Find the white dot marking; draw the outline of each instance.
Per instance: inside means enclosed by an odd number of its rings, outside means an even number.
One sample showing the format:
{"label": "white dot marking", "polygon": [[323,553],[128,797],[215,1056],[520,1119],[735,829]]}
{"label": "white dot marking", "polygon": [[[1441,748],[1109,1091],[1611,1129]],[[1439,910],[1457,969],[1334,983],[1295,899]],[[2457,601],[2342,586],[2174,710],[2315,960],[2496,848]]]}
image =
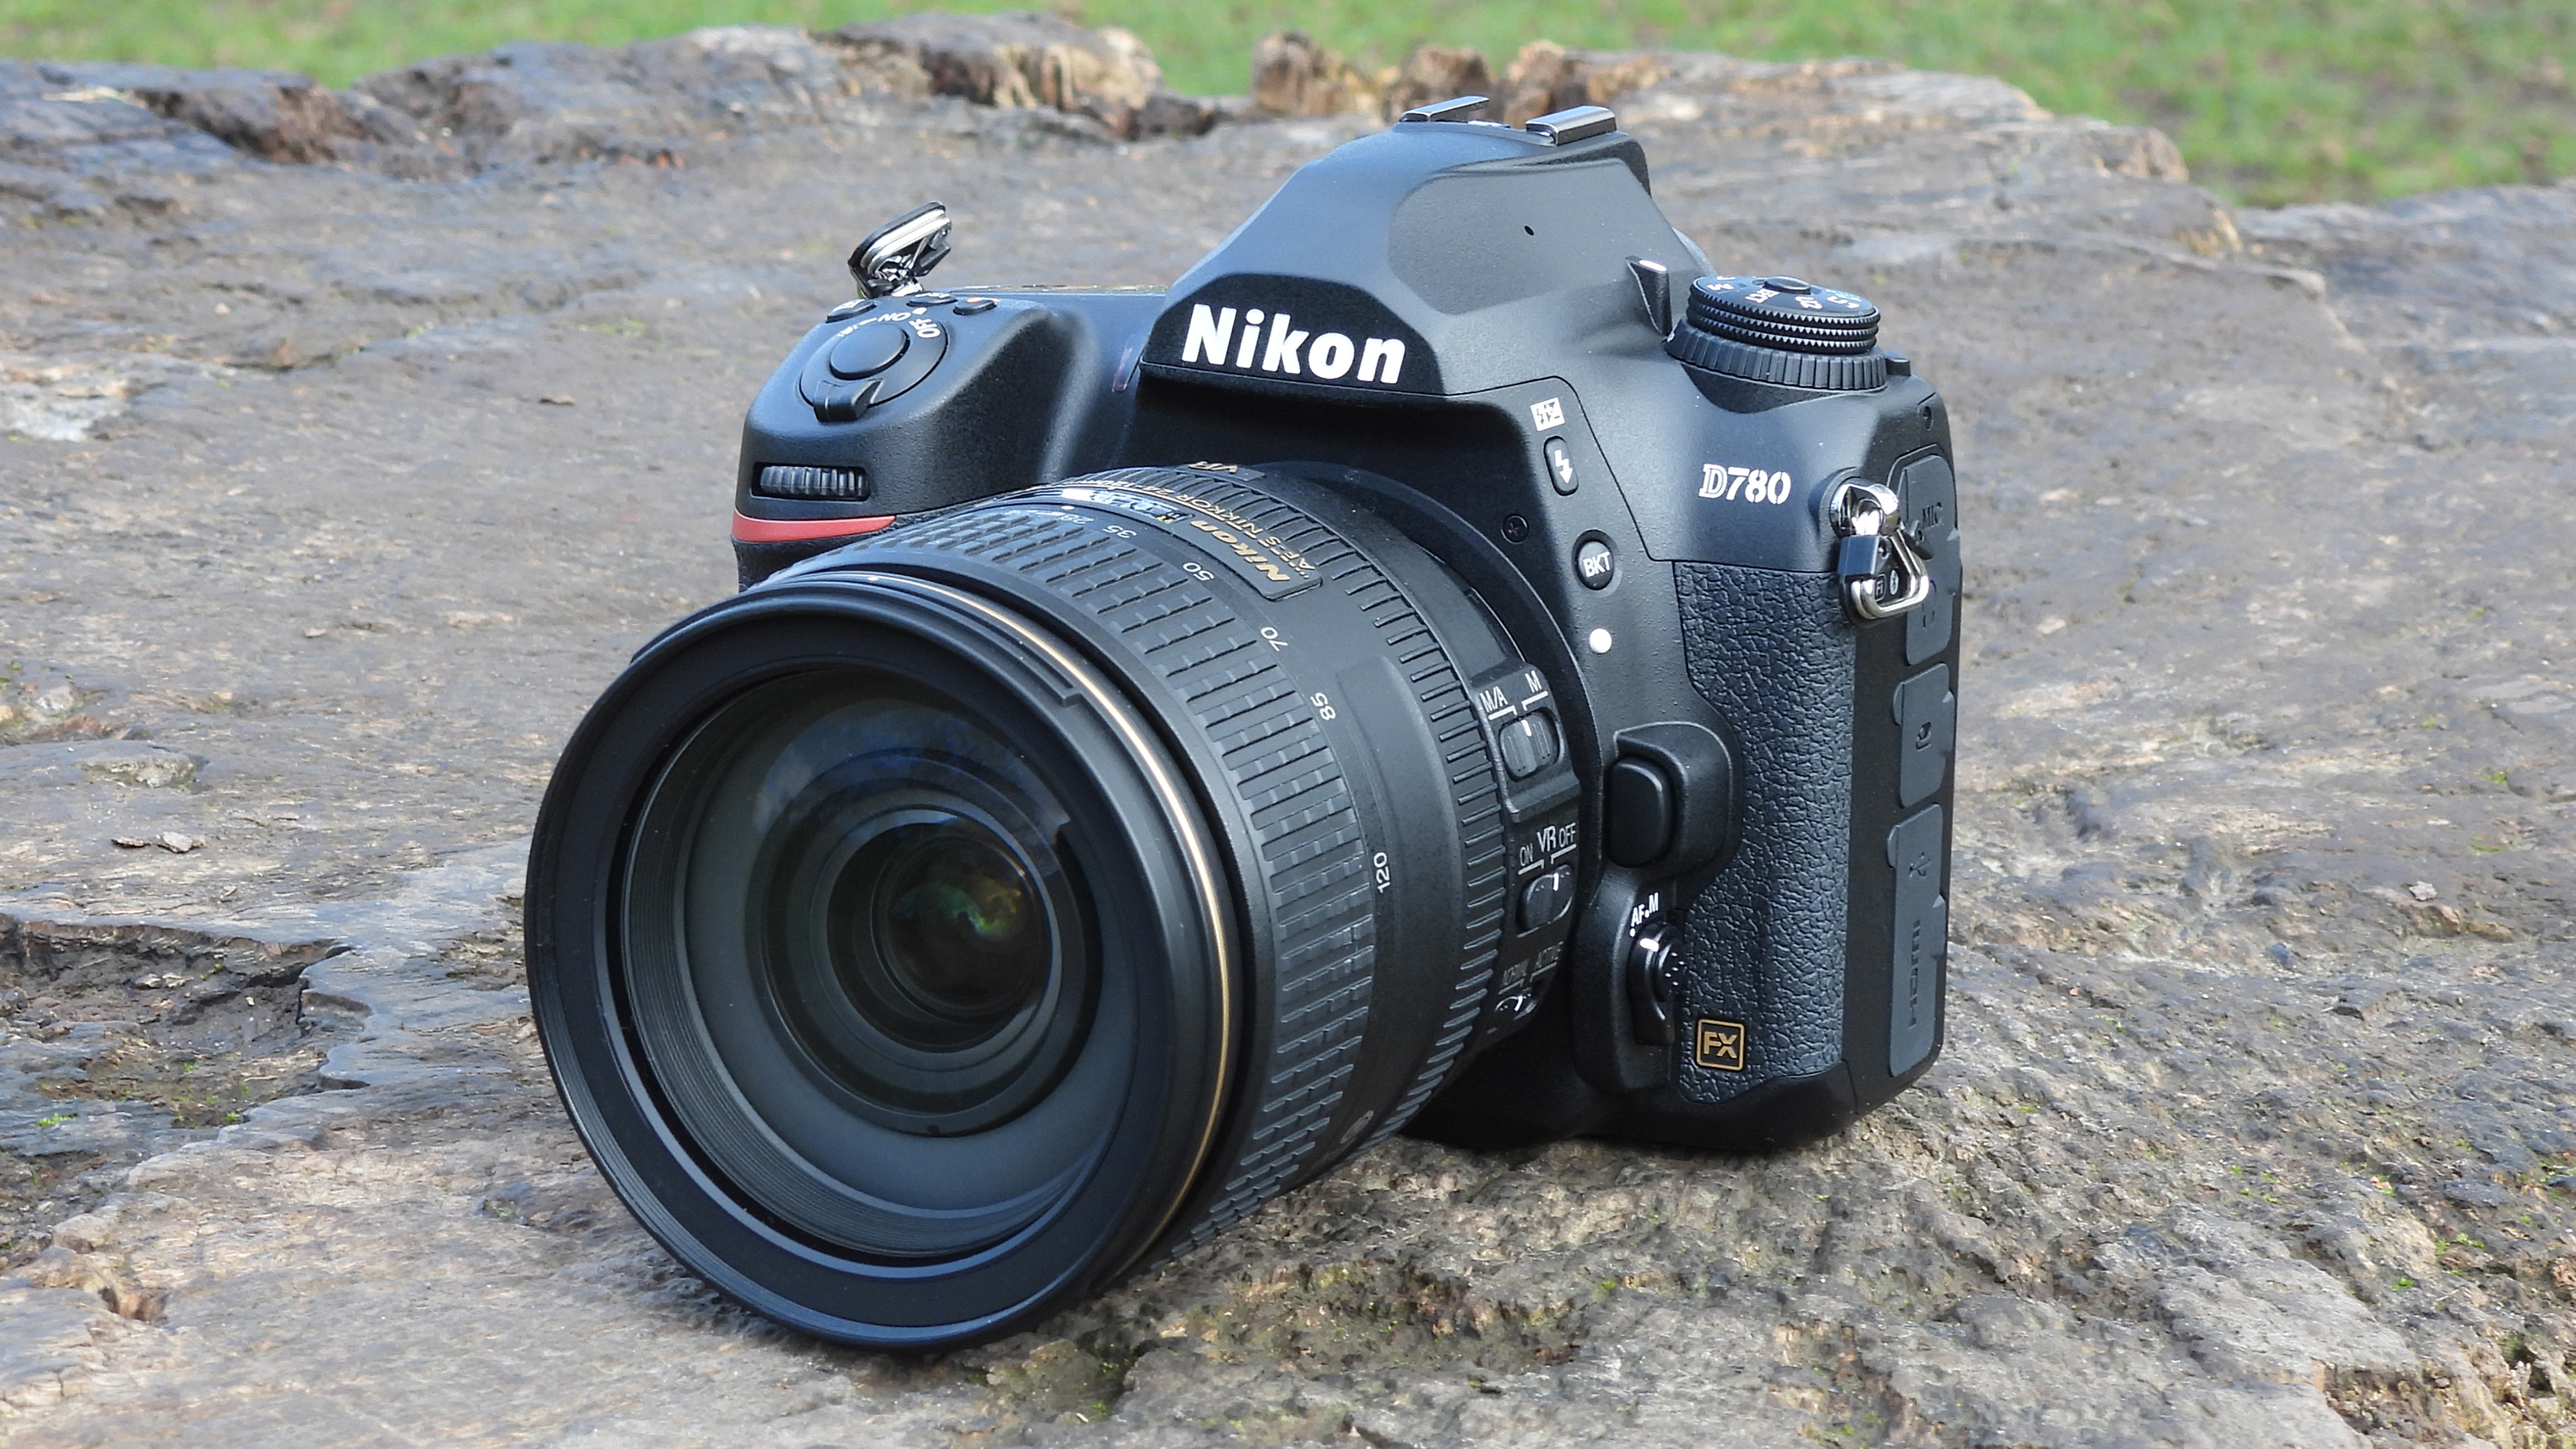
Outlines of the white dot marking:
{"label": "white dot marking", "polygon": [[1605,654],[1611,651],[1614,641],[1612,633],[1607,629],[1594,629],[1588,636],[1588,644],[1591,651],[1597,654]]}

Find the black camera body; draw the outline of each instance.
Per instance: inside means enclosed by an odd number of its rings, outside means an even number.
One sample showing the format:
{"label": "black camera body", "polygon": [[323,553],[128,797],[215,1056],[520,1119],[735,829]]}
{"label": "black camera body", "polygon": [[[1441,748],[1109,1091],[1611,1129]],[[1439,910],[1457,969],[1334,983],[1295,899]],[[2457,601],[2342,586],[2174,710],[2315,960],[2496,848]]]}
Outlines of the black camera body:
{"label": "black camera body", "polygon": [[[869,527],[1038,483],[1118,467],[1273,459],[1385,516],[1469,582],[1523,652],[1484,689],[1497,742],[1527,695],[1564,743],[1552,767],[1509,785],[1514,886],[1571,870],[1561,922],[1512,939],[1475,1045],[1521,1030],[1430,1104],[1416,1131],[1483,1146],[1600,1132],[1723,1148],[1787,1145],[1836,1131],[1916,1077],[1937,1052],[1946,915],[1958,580],[1956,506],[1944,404],[1900,359],[1883,358],[1873,387],[1801,388],[1838,366],[1871,381],[1862,357],[1773,350],[1779,382],[1693,367],[1667,351],[1666,332],[1688,327],[1688,279],[1713,270],[1652,204],[1641,146],[1616,130],[1577,140],[1485,123],[1404,123],[1315,162],[1167,293],[1004,290],[891,297],[838,310],[799,345],[750,409],[738,482],[736,546],[746,586]],[[1929,598],[1882,622],[1845,607],[1832,495],[1853,478],[1892,488],[1935,577]],[[945,354],[913,384],[838,422],[804,395],[839,341],[864,324],[945,332]],[[855,472],[865,498],[828,501],[762,486],[771,468]]]}
{"label": "black camera body", "polygon": [[[1169,291],[924,288],[948,241],[944,212],[923,207],[853,255],[863,292],[813,329],[760,391],[745,425],[733,531],[745,591],[656,640],[582,727],[550,792],[530,878],[530,946],[540,1021],[577,1124],[647,1226],[730,1292],[808,1330],[858,1343],[931,1346],[991,1335],[1204,1237],[1393,1129],[1487,1147],[1595,1133],[1742,1151],[1833,1133],[1922,1074],[1942,1040],[1960,548],[1946,412],[1856,296],[1785,277],[1721,278],[1651,201],[1642,149],[1597,106],[1510,127],[1424,110],[1311,164]],[[913,1177],[795,1165],[879,1217],[799,1196],[716,1107],[691,1108],[698,1036],[655,1037],[655,1012],[718,1021],[714,960],[744,950],[781,1044],[890,1146],[956,1154],[1084,1078],[1080,1046],[1015,1046],[1028,1063],[946,1096],[825,1045],[797,1002],[838,992],[938,1072],[1054,1011],[1071,1041],[1166,1032],[1158,1100],[1193,1104],[1088,1245],[1003,1282],[997,1263],[1087,1198],[948,1239],[883,1224]],[[766,715],[863,707],[799,701],[792,684],[876,639],[921,640],[861,661],[886,694],[970,656],[1012,699],[946,683],[933,702],[1002,736],[1099,739],[1064,756],[1132,755],[1121,804],[1081,805],[1072,765],[1026,749],[1066,808],[982,806],[1010,752],[917,744],[866,759],[965,761],[907,796],[907,829],[978,833],[936,869],[1048,926],[1053,948],[951,979],[909,913],[930,865],[855,865],[874,845],[830,853],[735,937],[660,923],[661,897],[769,888],[685,854],[726,805],[661,805],[745,756],[792,761],[813,744],[700,746],[727,690],[768,689]],[[823,893],[879,920],[830,970],[789,962],[800,901]],[[794,876],[814,810],[796,827],[741,824],[739,850]],[[1136,954],[1197,953],[1199,984],[1122,986]],[[767,763],[740,777],[748,794],[814,792],[815,770]],[[759,1067],[717,1024],[706,1056],[747,1081]],[[1208,942],[1120,945],[1196,913]],[[939,919],[958,938],[1019,918],[960,906]],[[1169,835],[1172,865],[1130,863],[1119,852]],[[893,819],[892,806],[840,804],[835,820]],[[1122,925],[1120,900],[1176,901]]]}

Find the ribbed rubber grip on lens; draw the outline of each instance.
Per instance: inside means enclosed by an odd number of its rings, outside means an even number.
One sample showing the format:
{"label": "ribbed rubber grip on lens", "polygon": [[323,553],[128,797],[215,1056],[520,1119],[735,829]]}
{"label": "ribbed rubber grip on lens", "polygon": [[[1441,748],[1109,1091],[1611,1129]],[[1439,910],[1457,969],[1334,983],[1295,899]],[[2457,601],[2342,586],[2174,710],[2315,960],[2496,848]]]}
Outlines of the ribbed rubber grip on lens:
{"label": "ribbed rubber grip on lens", "polygon": [[[1065,514],[1052,501],[998,502],[911,525],[901,545],[967,554],[1019,571],[1050,596],[1089,613],[1180,697],[1217,758],[1253,832],[1259,885],[1272,905],[1276,1034],[1268,1060],[1254,1071],[1244,1145],[1234,1162],[1210,1164],[1218,1175],[1215,1197],[1167,1243],[1168,1257],[1229,1226],[1357,1140],[1324,1141],[1359,1061],[1378,961],[1373,871],[1367,838],[1346,776],[1312,703],[1277,660],[1279,652],[1223,590],[1153,550]],[[1419,702],[1445,765],[1466,870],[1462,946],[1432,1049],[1398,1100],[1361,1126],[1370,1141],[1399,1127],[1447,1078],[1476,1027],[1499,955],[1508,881],[1498,780],[1460,672],[1426,621],[1384,571],[1332,529],[1261,489],[1195,470],[1138,469],[1091,476],[1083,484],[1151,483],[1184,490],[1230,512],[1308,560],[1366,623]]]}
{"label": "ribbed rubber grip on lens", "polygon": [[1247,1151],[1235,1163],[1211,1165],[1224,1175],[1221,1199],[1187,1238],[1193,1242],[1269,1198],[1306,1163],[1356,1064],[1368,1014],[1368,991],[1375,965],[1375,924],[1364,835],[1340,767],[1313,713],[1258,633],[1213,587],[1152,551],[1048,507],[976,509],[916,526],[913,540],[1018,569],[1069,605],[1087,609],[1184,699],[1196,725],[1220,751],[1226,780],[1253,827],[1258,855],[1237,865],[1257,872],[1275,924],[1277,1042],[1250,1085],[1256,1093]]}
{"label": "ribbed rubber grip on lens", "polygon": [[[1430,1052],[1399,1100],[1367,1125],[1367,1141],[1394,1132],[1445,1082],[1482,1014],[1502,941],[1508,875],[1499,787],[1491,756],[1460,672],[1425,619],[1379,566],[1328,527],[1258,487],[1191,470],[1137,469],[1095,475],[1099,481],[1128,481],[1180,486],[1260,526],[1260,531],[1310,560],[1373,628],[1380,647],[1406,681],[1431,728],[1446,771],[1464,867],[1462,943],[1444,1015]],[[1309,1092],[1306,1072],[1290,1066],[1289,1033],[1283,1024],[1280,1068],[1252,1129],[1256,1146],[1225,1180],[1224,1195],[1171,1250],[1182,1251],[1241,1219],[1317,1163],[1318,1133],[1331,1121],[1348,1067],[1336,1069],[1330,1093]],[[1353,862],[1361,871],[1354,884],[1366,893],[1366,842],[1355,840]],[[1293,1014],[1282,970],[1282,1016]]]}

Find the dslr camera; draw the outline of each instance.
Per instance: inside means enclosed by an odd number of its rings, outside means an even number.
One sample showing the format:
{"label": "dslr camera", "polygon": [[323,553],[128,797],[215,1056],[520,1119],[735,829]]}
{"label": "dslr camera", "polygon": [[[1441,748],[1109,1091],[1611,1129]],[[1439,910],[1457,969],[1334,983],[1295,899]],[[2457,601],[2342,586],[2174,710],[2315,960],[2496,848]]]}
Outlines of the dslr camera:
{"label": "dslr camera", "polygon": [[1738,1152],[1834,1133],[1920,1076],[1942,1041],[1960,548],[1946,411],[1857,295],[1786,276],[1723,276],[1657,209],[1642,148],[1599,106],[1502,126],[1471,97],[1419,110],[1310,164],[1168,291],[929,287],[950,223],[932,204],[870,236],[851,259],[861,295],[830,309],[759,391],[745,423],[732,528],[744,588],[653,639],[578,726],[544,797],[525,898],[535,1018],[570,1117],[622,1200],[676,1257],[742,1303],[809,1334],[870,1347],[932,1349],[998,1337],[1184,1251],[1394,1131],[1483,1148],[1595,1133]]}

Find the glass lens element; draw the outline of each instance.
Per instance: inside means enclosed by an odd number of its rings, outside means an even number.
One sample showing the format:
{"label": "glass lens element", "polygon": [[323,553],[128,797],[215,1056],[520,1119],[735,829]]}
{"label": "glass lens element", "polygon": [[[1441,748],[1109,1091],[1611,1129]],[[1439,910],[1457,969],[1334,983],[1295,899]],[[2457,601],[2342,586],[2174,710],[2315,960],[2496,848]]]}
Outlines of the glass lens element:
{"label": "glass lens element", "polygon": [[946,1020],[980,1026],[1025,1004],[1044,983],[1051,953],[1041,908],[1028,874],[972,821],[961,819],[950,825],[906,827],[894,846],[895,858],[886,865],[871,911],[880,954],[895,981],[923,1009]]}
{"label": "glass lens element", "polygon": [[970,1251],[1026,1226],[1089,1170],[1128,1071],[1129,1015],[1124,988],[1102,989],[1094,905],[1066,807],[1019,732],[925,682],[845,668],[788,677],[743,693],[704,721],[666,764],[637,836],[630,883],[630,979],[645,1053],[680,1119],[725,1172],[773,1212],[833,1242],[897,1256]]}

